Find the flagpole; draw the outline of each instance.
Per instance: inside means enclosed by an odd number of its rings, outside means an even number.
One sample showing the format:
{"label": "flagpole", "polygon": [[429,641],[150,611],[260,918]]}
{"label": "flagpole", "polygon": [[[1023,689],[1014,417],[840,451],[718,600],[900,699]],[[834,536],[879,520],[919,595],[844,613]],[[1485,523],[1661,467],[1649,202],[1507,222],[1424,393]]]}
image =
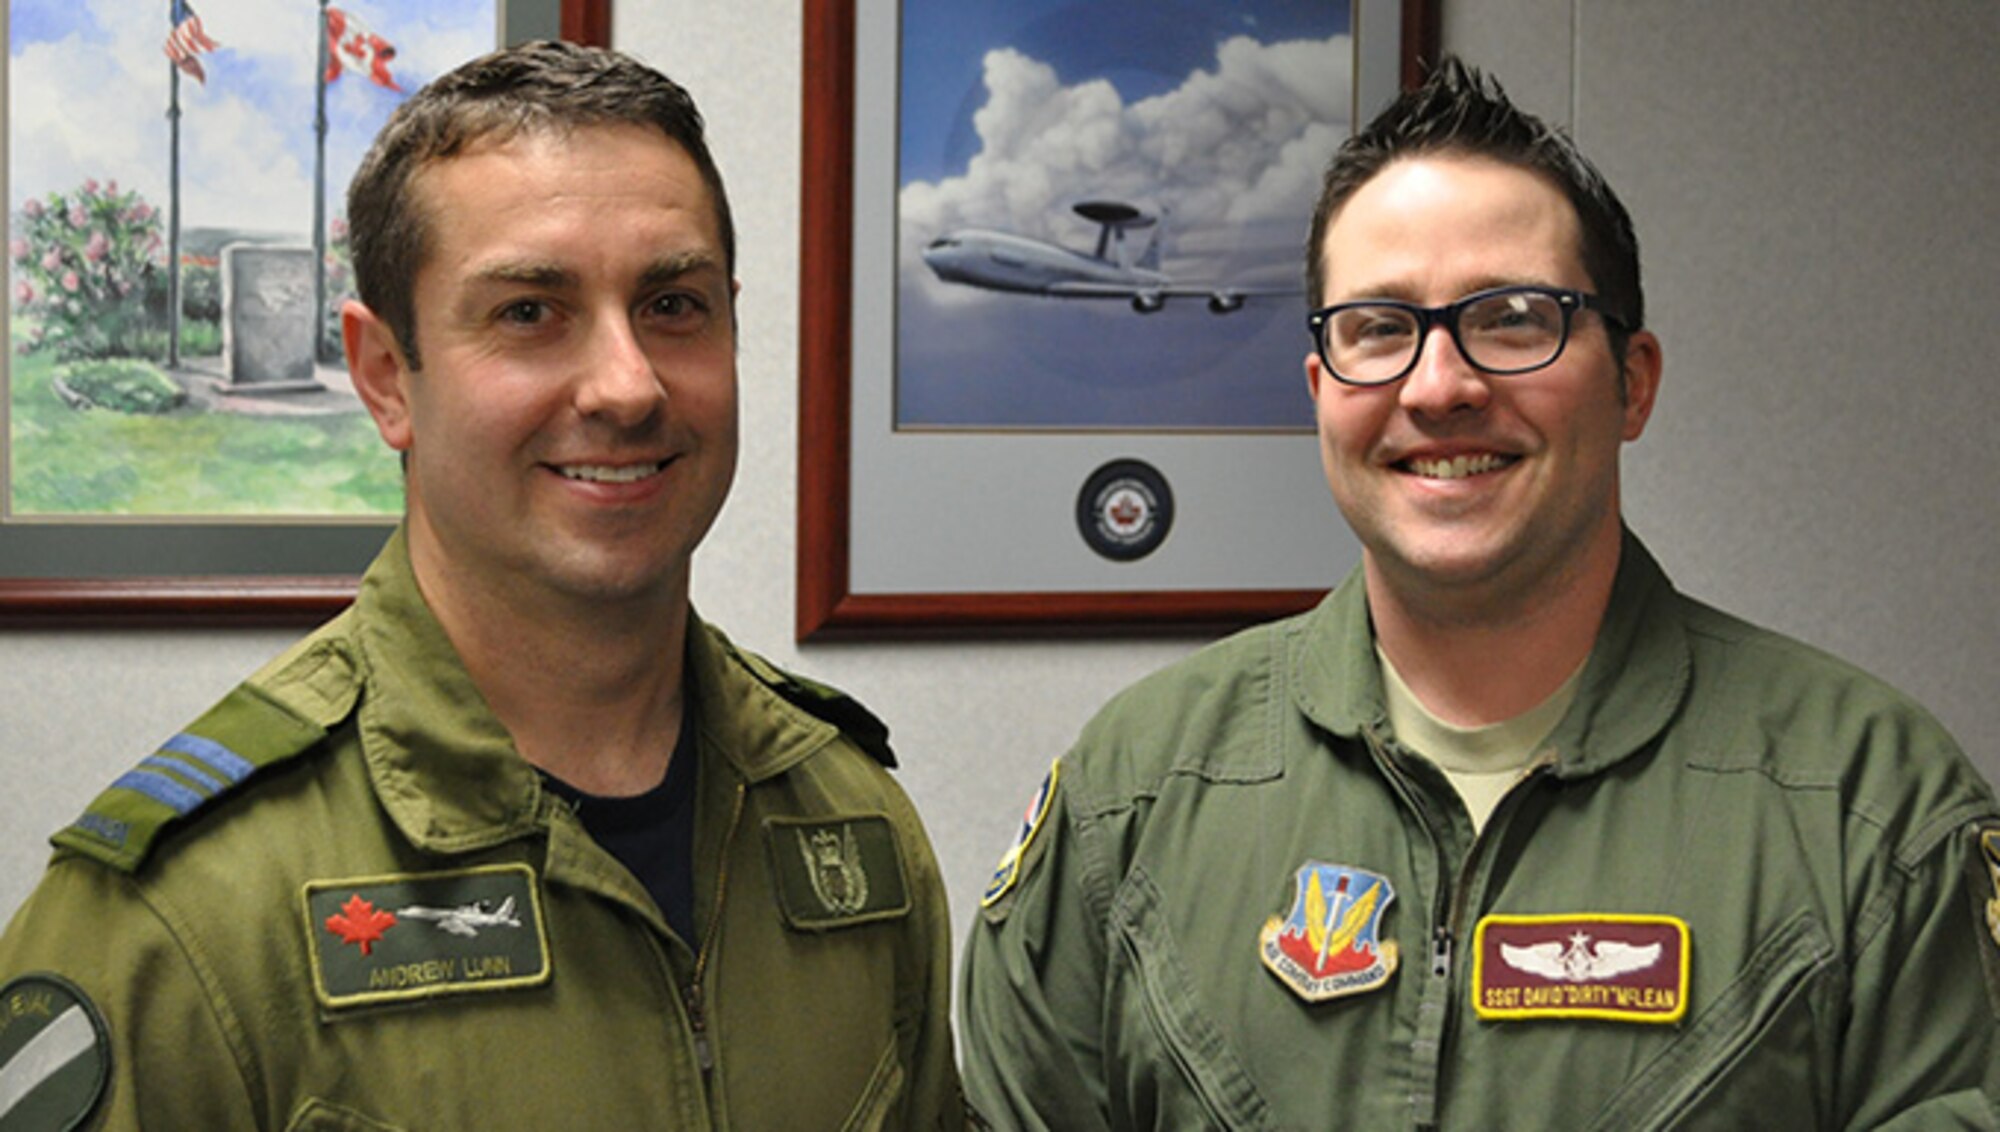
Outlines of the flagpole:
{"label": "flagpole", "polygon": [[[181,112],[179,103],[180,67],[170,59],[170,104],[167,115],[170,123],[169,236],[168,247],[168,342],[167,365],[170,370],[179,367],[181,316],[180,287],[180,122]],[[170,1],[169,20],[170,30],[177,26],[174,19],[174,10]]]}
{"label": "flagpole", "polygon": [[328,123],[326,108],[326,76],[328,64],[327,0],[319,0],[315,80],[316,94],[315,132],[316,140],[313,229],[315,301],[314,361],[316,366],[325,350],[326,296],[325,148]]}

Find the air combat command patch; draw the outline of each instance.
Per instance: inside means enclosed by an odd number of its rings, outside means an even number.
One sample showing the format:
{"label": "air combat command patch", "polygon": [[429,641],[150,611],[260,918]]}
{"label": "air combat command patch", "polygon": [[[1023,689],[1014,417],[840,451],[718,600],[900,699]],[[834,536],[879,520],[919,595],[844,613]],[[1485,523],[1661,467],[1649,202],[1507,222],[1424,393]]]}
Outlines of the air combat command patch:
{"label": "air combat command patch", "polygon": [[1299,997],[1314,1003],[1370,990],[1385,984],[1397,969],[1398,944],[1381,936],[1382,919],[1395,894],[1387,878],[1364,870],[1319,862],[1307,862],[1295,876],[1296,896],[1288,917],[1271,917],[1260,933],[1260,957],[1267,968]]}
{"label": "air combat command patch", "polygon": [[82,990],[61,977],[37,972],[19,977],[0,987],[0,1128],[67,1130],[81,1127],[103,1096],[109,1079],[110,1051],[104,1019]]}

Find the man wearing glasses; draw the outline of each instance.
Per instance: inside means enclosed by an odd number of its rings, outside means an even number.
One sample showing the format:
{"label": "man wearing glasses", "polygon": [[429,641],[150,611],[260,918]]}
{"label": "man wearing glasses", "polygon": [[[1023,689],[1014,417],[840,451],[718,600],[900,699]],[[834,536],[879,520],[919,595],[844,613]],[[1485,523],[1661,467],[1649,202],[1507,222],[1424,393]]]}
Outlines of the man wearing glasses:
{"label": "man wearing glasses", "polygon": [[968,1096],[1000,1128],[1326,1128],[1997,1127],[1992,1088],[2000,989],[2000,808],[1953,741],[1919,706],[1852,667],[1679,595],[1620,516],[1619,449],[1642,434],[1660,386],[1662,347],[1645,326],[1635,238],[1626,210],[1569,139],[1516,109],[1475,70],[1452,60],[1341,148],[1328,172],[1309,241],[1313,350],[1305,360],[1330,488],[1363,547],[1363,565],[1311,613],[1226,640],[1117,697],[1053,769],[986,894],[966,951],[962,1028]]}

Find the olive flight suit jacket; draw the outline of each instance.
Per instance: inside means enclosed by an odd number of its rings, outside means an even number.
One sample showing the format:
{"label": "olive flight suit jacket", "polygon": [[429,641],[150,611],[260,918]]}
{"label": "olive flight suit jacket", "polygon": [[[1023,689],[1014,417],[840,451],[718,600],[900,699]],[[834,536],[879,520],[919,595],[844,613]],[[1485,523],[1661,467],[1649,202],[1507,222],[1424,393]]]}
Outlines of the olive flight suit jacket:
{"label": "olive flight suit jacket", "polygon": [[1839,661],[1682,597],[1628,533],[1610,608],[1570,711],[1477,837],[1451,784],[1389,732],[1363,585],[1352,577],[1312,613],[1235,637],[1144,681],[1109,705],[1061,760],[974,920],[965,960],[961,1027],[968,1098],[978,1114],[1002,1129],[1323,1129],[1994,1128],[1995,967],[2000,958],[2000,814],[1991,791],[1938,724],[1909,700]]}
{"label": "olive flight suit jacket", "polygon": [[53,864],[0,943],[0,1128],[47,1127],[86,1111],[84,1127],[118,1129],[748,1129],[935,1128],[964,1122],[948,1024],[948,914],[939,874],[918,817],[883,765],[891,761],[880,723],[838,693],[783,674],[695,620],[686,645],[698,773],[694,876],[699,940],[677,939],[641,886],[543,785],[481,698],[414,584],[400,531],[364,579],[356,605],[264,669],[103,794],[77,822],[59,833]]}

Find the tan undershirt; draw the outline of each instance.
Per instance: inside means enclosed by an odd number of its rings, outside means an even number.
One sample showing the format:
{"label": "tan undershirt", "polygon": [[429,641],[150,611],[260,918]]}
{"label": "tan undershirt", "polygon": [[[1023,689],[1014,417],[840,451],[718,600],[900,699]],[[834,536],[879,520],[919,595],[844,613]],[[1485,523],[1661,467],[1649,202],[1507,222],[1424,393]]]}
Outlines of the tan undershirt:
{"label": "tan undershirt", "polygon": [[1376,652],[1383,672],[1389,722],[1401,744],[1436,765],[1456,789],[1469,812],[1475,833],[1482,828],[1499,802],[1534,760],[1539,747],[1552,731],[1573,702],[1583,668],[1581,664],[1546,701],[1511,719],[1484,726],[1461,727],[1437,718],[1418,699],[1378,645]]}

